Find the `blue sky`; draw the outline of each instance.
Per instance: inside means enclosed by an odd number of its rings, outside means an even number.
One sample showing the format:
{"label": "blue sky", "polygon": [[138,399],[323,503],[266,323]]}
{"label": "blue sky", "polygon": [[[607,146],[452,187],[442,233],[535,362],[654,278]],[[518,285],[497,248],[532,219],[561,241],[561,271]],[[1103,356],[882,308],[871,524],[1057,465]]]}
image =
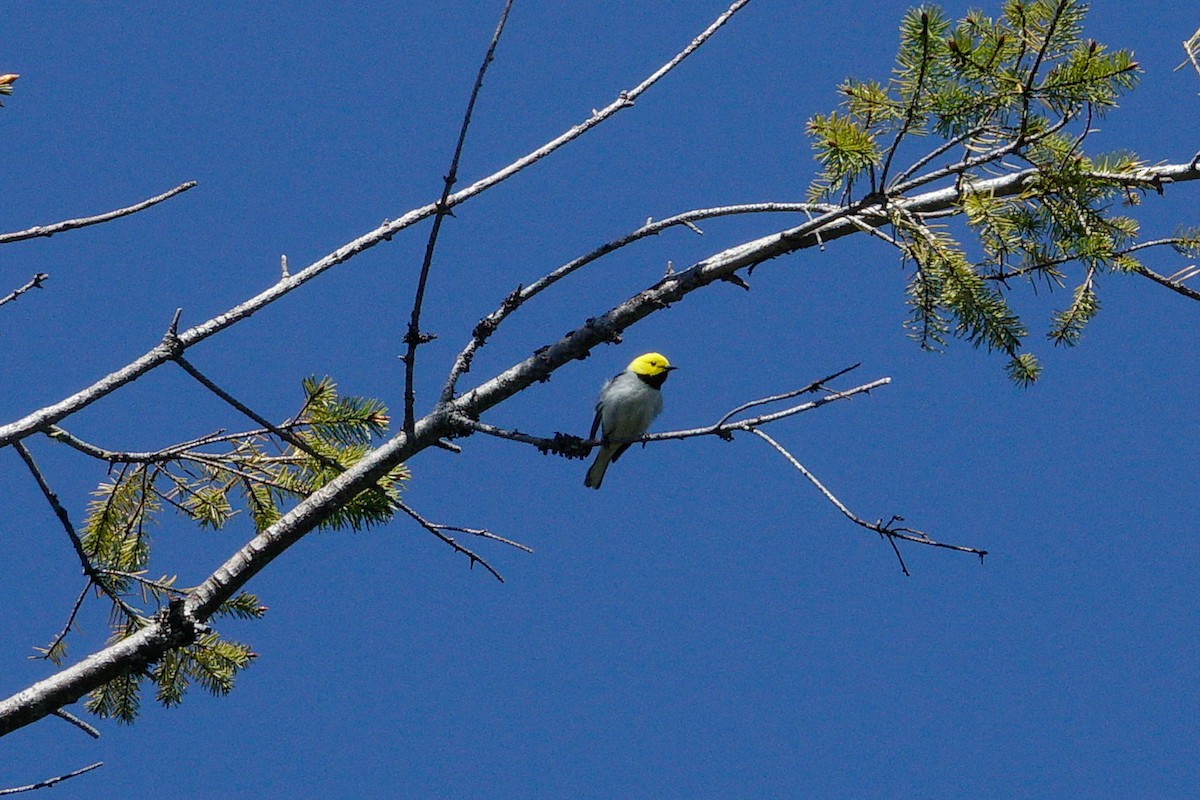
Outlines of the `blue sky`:
{"label": "blue sky", "polygon": [[[311,534],[250,584],[271,610],[263,621],[221,626],[261,654],[228,698],[193,693],[178,710],[147,704],[133,728],[105,723],[98,743],[52,718],[0,740],[0,787],[26,783],[103,759],[105,768],[55,788],[55,797],[220,794],[229,797],[1006,797],[1184,797],[1200,780],[1200,602],[1196,601],[1195,468],[1199,456],[1194,341],[1200,306],[1142,280],[1101,276],[1102,311],[1073,351],[1038,342],[1036,332],[1068,295],[1020,295],[1046,375],[1028,392],[1007,383],[1002,360],[956,342],[942,355],[923,353],[903,335],[905,271],[884,245],[854,236],[756,269],[750,293],[722,283],[647,321],[484,418],[525,432],[586,434],[598,385],[641,351],[659,349],[676,363],[658,430],[710,423],[734,406],[861,362],[854,383],[891,376],[889,387],[776,425],[770,432],[864,518],[898,515],[939,538],[990,550],[988,559],[906,547],[907,579],[885,542],[852,526],[761,441],[696,439],[630,450],[595,493],[581,487],[585,466],[478,436],[414,459],[407,500],[431,520],[490,529],[534,547],[534,555],[484,546],[504,585],[403,520],[368,533]],[[501,4],[458,3],[254,4],[23,4],[6,10],[0,71],[23,74],[0,116],[5,145],[5,231],[111,209],[196,179],[197,189],[132,219],[2,249],[0,294],[45,271],[46,287],[0,309],[0,421],[7,422],[87,385],[155,345],[177,307],[195,325],[272,284],[284,252],[294,270],[439,193],[467,94]],[[441,236],[424,320],[439,338],[421,351],[419,407],[426,408],[475,322],[514,288],[654,217],[735,202],[801,200],[814,170],[803,122],[834,107],[841,79],[886,77],[904,4],[755,2],[635,106],[535,167],[459,208]],[[724,8],[719,2],[518,2],[478,106],[460,172],[465,186],[584,119],[668,59]],[[275,419],[296,411],[303,376],[329,373],[344,391],[402,406],[401,344],[427,228],[418,227],[351,261],[189,353],[190,360],[246,403]],[[27,655],[55,634],[82,584],[69,545],[12,449],[0,451],[0,637],[4,696],[48,673]],[[1135,52],[1145,71],[1141,87],[1098,127],[1093,149],[1131,148],[1150,162],[1191,159],[1200,75],[1173,70],[1199,20],[1180,4],[1097,2],[1086,34]],[[515,314],[476,361],[469,387],[680,266],[789,223],[759,216],[669,232],[602,260]],[[150,449],[244,422],[180,373],[165,367],[72,418],[65,427],[108,448]],[[167,515],[155,532],[156,569],[196,584],[249,537],[244,520],[211,533]],[[104,470],[57,445],[30,442],[52,484],[77,520]],[[1196,186],[1179,185],[1136,210],[1149,237],[1195,222]],[[73,654],[91,652],[104,638],[100,605],[85,614]],[[1165,251],[1146,262],[1167,275],[1187,263]]]}

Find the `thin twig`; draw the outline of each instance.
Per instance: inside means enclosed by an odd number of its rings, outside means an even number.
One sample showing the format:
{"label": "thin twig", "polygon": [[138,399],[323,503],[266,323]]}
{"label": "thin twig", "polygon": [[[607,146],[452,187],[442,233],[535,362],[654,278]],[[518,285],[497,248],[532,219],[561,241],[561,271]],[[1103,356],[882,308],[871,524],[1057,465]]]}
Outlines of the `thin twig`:
{"label": "thin twig", "polygon": [[174,359],[185,371],[206,388],[228,404],[279,438],[326,465],[344,469],[333,459],[317,451],[302,439],[285,429],[275,425],[266,418],[239,401],[204,375],[180,354]]}
{"label": "thin twig", "polygon": [[[1022,267],[982,276],[986,280],[1002,282],[1014,278],[1042,271],[1078,260],[1076,255],[1065,255]],[[1112,255],[1116,257],[1128,255],[1146,249],[1165,246],[1178,247],[1186,241],[1179,237],[1167,237],[1142,242],[1114,251]],[[1168,277],[1157,275],[1160,283],[1178,291],[1177,286],[1169,285],[1180,280],[1178,274]],[[1153,279],[1156,274],[1145,268],[1144,272],[1135,267],[1129,270]]]}
{"label": "thin twig", "polygon": [[74,715],[60,708],[53,713],[53,715],[62,719],[78,728],[94,739],[100,739],[100,734],[99,730],[90,724]]}
{"label": "thin twig", "polygon": [[[69,633],[74,623],[90,589],[95,584],[89,577],[73,605],[66,622],[51,642],[45,649],[42,656],[30,656],[31,659],[40,659],[58,661],[52,655]],[[34,650],[42,650],[35,647]]]}
{"label": "thin twig", "polygon": [[590,252],[561,265],[529,285],[519,287],[504,299],[501,305],[477,324],[470,340],[457,357],[445,383],[440,402],[444,404],[453,398],[457,382],[469,369],[474,356],[505,319],[527,301],[577,270],[598,259],[641,239],[656,235],[672,227],[679,226],[694,228],[693,221],[728,216],[767,213],[826,213],[837,210],[835,206],[819,203],[763,202],[691,210],[656,221],[650,220],[634,231],[597,247]]}
{"label": "thin twig", "polygon": [[[405,513],[422,527],[458,552],[462,553],[469,558],[470,568],[478,563],[486,569],[500,582],[504,582],[502,575],[483,558],[468,548],[462,545],[455,539],[444,532],[446,528],[427,521],[417,512],[402,502],[397,500],[392,503],[397,509]],[[529,549],[503,539],[503,541],[526,550]]]}
{"label": "thin twig", "polygon": [[716,423],[716,427],[721,427],[730,419],[738,414],[751,408],[779,401],[818,390],[827,383],[859,367],[862,363],[858,363],[843,369],[817,380],[802,388],[785,393],[747,402],[729,411]]}
{"label": "thin twig", "polygon": [[870,523],[857,516],[834,495],[786,449],[766,433],[756,428],[751,428],[751,432],[766,442],[782,455],[832,503],[841,513],[855,524],[888,539],[892,543],[904,574],[909,574],[894,540],[898,539],[919,544],[973,554],[982,559],[987,555],[987,551],[965,546],[939,542],[932,539],[925,533],[911,528],[894,526],[893,523],[903,519],[893,516],[886,524],[881,521]]}
{"label": "thin twig", "polygon": [[[865,394],[890,383],[892,379],[886,377],[845,390],[828,394],[818,399],[752,418],[730,422],[723,422],[700,428],[672,431],[645,435],[633,441],[646,442],[669,440],[677,440],[708,435],[716,435],[722,438],[728,438],[730,433],[737,431],[750,431],[757,426],[767,424],[821,407],[827,404],[847,399],[860,394]],[[611,442],[620,441],[612,438]]]}
{"label": "thin twig", "polygon": [[[856,395],[866,393],[890,383],[891,379],[886,377],[843,391],[833,392],[819,399],[748,419],[730,422],[729,418],[746,409],[823,388],[822,383],[857,367],[855,365],[802,389],[749,402],[730,411],[716,423],[705,427],[648,434],[628,440],[614,438],[606,440],[610,443],[646,443],[655,441],[676,440],[713,435],[728,440],[735,431],[748,431],[755,427],[813,410],[829,403],[847,399]],[[583,457],[588,449],[601,444],[601,440],[588,440],[559,434],[552,438],[539,437],[513,430],[504,429],[461,415],[454,415],[454,421],[461,427],[490,436],[532,445],[542,451],[572,457]]]}
{"label": "thin twig", "polygon": [[1184,296],[1194,300],[1200,300],[1200,292],[1197,291],[1179,282],[1159,274],[1142,265],[1137,265],[1132,271]]}
{"label": "thin twig", "polygon": [[434,523],[433,526],[442,531],[458,532],[499,542],[523,551],[527,553],[534,553],[533,549],[525,544],[498,535],[487,529],[479,529]]}
{"label": "thin twig", "polygon": [[101,572],[106,575],[122,578],[133,581],[143,586],[168,594],[173,594],[177,596],[185,596],[187,592],[183,590],[159,581],[148,579],[139,574],[118,570],[106,569],[102,569]]}
{"label": "thin twig", "polygon": [[418,279],[408,328],[403,340],[407,348],[402,359],[405,366],[404,410],[403,430],[412,437],[415,421],[415,367],[417,347],[431,339],[420,331],[420,320],[426,288],[438,237],[444,219],[450,211],[447,201],[457,180],[458,167],[471,121],[474,108],[487,71],[492,61],[514,0],[507,0],[476,77],[462,121],[458,138],[449,169],[444,178],[443,190],[435,213]]}
{"label": "thin twig", "polygon": [[37,273],[27,283],[0,299],[0,306],[13,301],[23,294],[34,288],[41,288],[43,282],[49,278],[48,273]]}
{"label": "thin twig", "polygon": [[972,157],[962,159],[956,163],[939,168],[902,182],[897,182],[889,191],[889,197],[909,193],[913,189],[950,176],[963,176],[969,171],[983,165],[1000,161],[1009,155],[1032,143],[1052,135],[1065,126],[1069,120],[1064,116],[1036,136],[1016,137],[1006,144]]}
{"label": "thin twig", "polygon": [[99,584],[97,571],[87,555],[65,508],[59,500],[56,494],[49,486],[29,451],[22,442],[14,442],[13,446],[26,465],[68,536],[80,562],[84,574],[94,582]]}
{"label": "thin twig", "polygon": [[916,160],[893,179],[896,184],[901,184],[931,161],[958,145],[971,139],[983,133],[987,129],[981,126],[949,139]]}
{"label": "thin twig", "polygon": [[36,783],[18,787],[0,789],[0,796],[9,795],[53,786],[61,782],[80,775],[100,767],[104,765],[104,762],[98,762],[65,774],[44,780]]}
{"label": "thin twig", "polygon": [[40,237],[48,237],[58,233],[102,223],[139,212],[167,200],[196,186],[197,181],[188,181],[166,192],[131,206],[93,216],[67,220],[48,225],[39,226],[16,232],[0,234],[0,244]]}
{"label": "thin twig", "polygon": [[101,573],[91,562],[85,551],[66,510],[62,505],[57,496],[48,485],[31,454],[22,442],[14,442],[13,446],[26,464],[42,492],[68,535],[79,560],[84,574],[89,580],[91,584],[96,586],[123,612],[132,618],[140,615],[101,579]]}
{"label": "thin twig", "polygon": [[915,88],[902,124],[897,131],[889,148],[877,184],[873,189],[882,192],[886,190],[887,182],[892,162],[902,142],[914,123],[924,87],[927,71],[931,58],[929,52],[930,36],[928,11],[923,10],[921,14],[922,32],[922,49],[920,65]]}

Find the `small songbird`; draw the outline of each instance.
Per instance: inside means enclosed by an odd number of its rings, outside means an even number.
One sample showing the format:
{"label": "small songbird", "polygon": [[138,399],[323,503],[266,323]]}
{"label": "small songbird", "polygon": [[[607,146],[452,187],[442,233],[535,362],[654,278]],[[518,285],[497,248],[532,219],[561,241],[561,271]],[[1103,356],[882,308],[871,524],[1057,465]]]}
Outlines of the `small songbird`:
{"label": "small songbird", "polygon": [[603,430],[600,449],[585,478],[585,487],[599,489],[609,463],[614,462],[630,447],[631,441],[643,435],[662,410],[663,403],[660,389],[673,368],[665,356],[652,351],[635,358],[626,369],[605,383],[600,392],[589,439],[594,439],[598,430]]}

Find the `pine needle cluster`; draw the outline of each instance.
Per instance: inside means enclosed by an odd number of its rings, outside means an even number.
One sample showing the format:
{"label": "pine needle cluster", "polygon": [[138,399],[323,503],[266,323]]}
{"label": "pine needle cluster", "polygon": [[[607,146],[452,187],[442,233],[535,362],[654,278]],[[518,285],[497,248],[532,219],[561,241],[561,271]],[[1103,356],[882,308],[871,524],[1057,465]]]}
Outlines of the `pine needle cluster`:
{"label": "pine needle cluster", "polygon": [[[862,212],[914,269],[908,284],[909,332],[924,348],[941,348],[950,336],[1008,355],[1010,376],[1020,385],[1034,382],[1040,369],[1033,354],[1022,350],[1028,327],[1007,303],[1008,280],[1019,277],[1057,289],[1075,283],[1069,304],[1053,313],[1046,334],[1054,344],[1074,345],[1100,307],[1096,281],[1102,273],[1137,271],[1138,222],[1118,212],[1156,185],[1136,179],[1142,163],[1128,151],[1090,156],[1082,149],[1093,120],[1115,107],[1119,98],[1138,84],[1139,68],[1128,50],[1112,50],[1082,36],[1086,6],[1074,0],[1007,0],[995,19],[975,10],[954,24],[934,5],[909,10],[900,26],[900,44],[891,78],[886,82],[848,80],[840,86],[842,109],[810,118],[807,128],[820,170],[810,189],[810,200],[836,201],[852,212]],[[905,208],[906,193],[940,183],[958,189],[953,207],[936,216],[913,213]],[[1024,175],[1019,191],[1002,196],[974,188],[990,177]],[[963,218],[973,241],[969,246],[940,219],[951,215]],[[899,170],[900,156],[913,155],[912,166]],[[1191,241],[1183,233],[1172,242],[1186,248]],[[914,154],[915,141],[933,142]],[[1067,266],[1080,271],[1069,278]]]}
{"label": "pine needle cluster", "polygon": [[[111,641],[118,641],[136,633],[188,593],[177,585],[177,576],[148,577],[152,552],[151,528],[163,523],[164,512],[173,512],[203,529],[218,531],[240,516],[248,518],[259,533],[278,520],[289,507],[319,489],[370,451],[372,440],[387,433],[387,409],[377,400],[339,396],[334,382],[328,377],[303,381],[304,402],[299,413],[275,429],[211,436],[123,464],[95,491],[79,538],[92,588],[110,603]],[[206,629],[189,644],[172,649],[143,673],[121,676],[92,693],[86,707],[98,715],[130,723],[138,713],[143,682],[154,684],[157,701],[168,706],[179,703],[193,683],[218,696],[231,691],[236,675],[256,657],[250,647]],[[401,465],[379,480],[376,488],[362,493],[322,524],[323,529],[362,529],[389,521],[409,471]],[[240,593],[222,605],[213,618],[257,619],[267,611],[253,594]],[[66,658],[66,636],[39,652],[58,665]]]}

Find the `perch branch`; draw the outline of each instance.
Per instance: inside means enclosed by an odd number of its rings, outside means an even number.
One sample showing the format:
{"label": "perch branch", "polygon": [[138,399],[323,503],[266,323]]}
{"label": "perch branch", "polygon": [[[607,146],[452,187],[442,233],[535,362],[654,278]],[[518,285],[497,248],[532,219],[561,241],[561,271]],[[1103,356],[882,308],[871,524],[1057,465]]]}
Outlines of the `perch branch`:
{"label": "perch branch", "polygon": [[[14,422],[0,426],[0,447],[27,436],[49,424],[56,423],[167,362],[188,348],[234,325],[328,270],[391,238],[400,231],[436,213],[438,204],[432,203],[409,211],[398,219],[386,221],[375,229],[351,241],[244,302],[207,321],[175,335],[173,331],[158,345],[122,368],[67,398],[37,410]],[[649,89],[700,47],[750,1],[737,0],[686,47],[631,90],[622,91],[617,99],[585,120],[505,167],[451,195],[443,206],[456,206],[504,181],[583,135],[624,109],[632,106],[635,99]]]}
{"label": "perch branch", "polygon": [[810,213],[814,211],[825,213],[836,210],[834,205],[816,203],[763,202],[692,210],[656,221],[650,220],[634,231],[597,247],[590,252],[564,264],[527,286],[519,287],[507,296],[499,307],[478,322],[469,342],[458,355],[443,388],[441,402],[445,403],[453,398],[458,380],[468,371],[475,355],[504,320],[527,301],[577,270],[598,259],[637,241],[676,226],[683,226],[695,230],[694,221],[727,216],[764,213]]}

